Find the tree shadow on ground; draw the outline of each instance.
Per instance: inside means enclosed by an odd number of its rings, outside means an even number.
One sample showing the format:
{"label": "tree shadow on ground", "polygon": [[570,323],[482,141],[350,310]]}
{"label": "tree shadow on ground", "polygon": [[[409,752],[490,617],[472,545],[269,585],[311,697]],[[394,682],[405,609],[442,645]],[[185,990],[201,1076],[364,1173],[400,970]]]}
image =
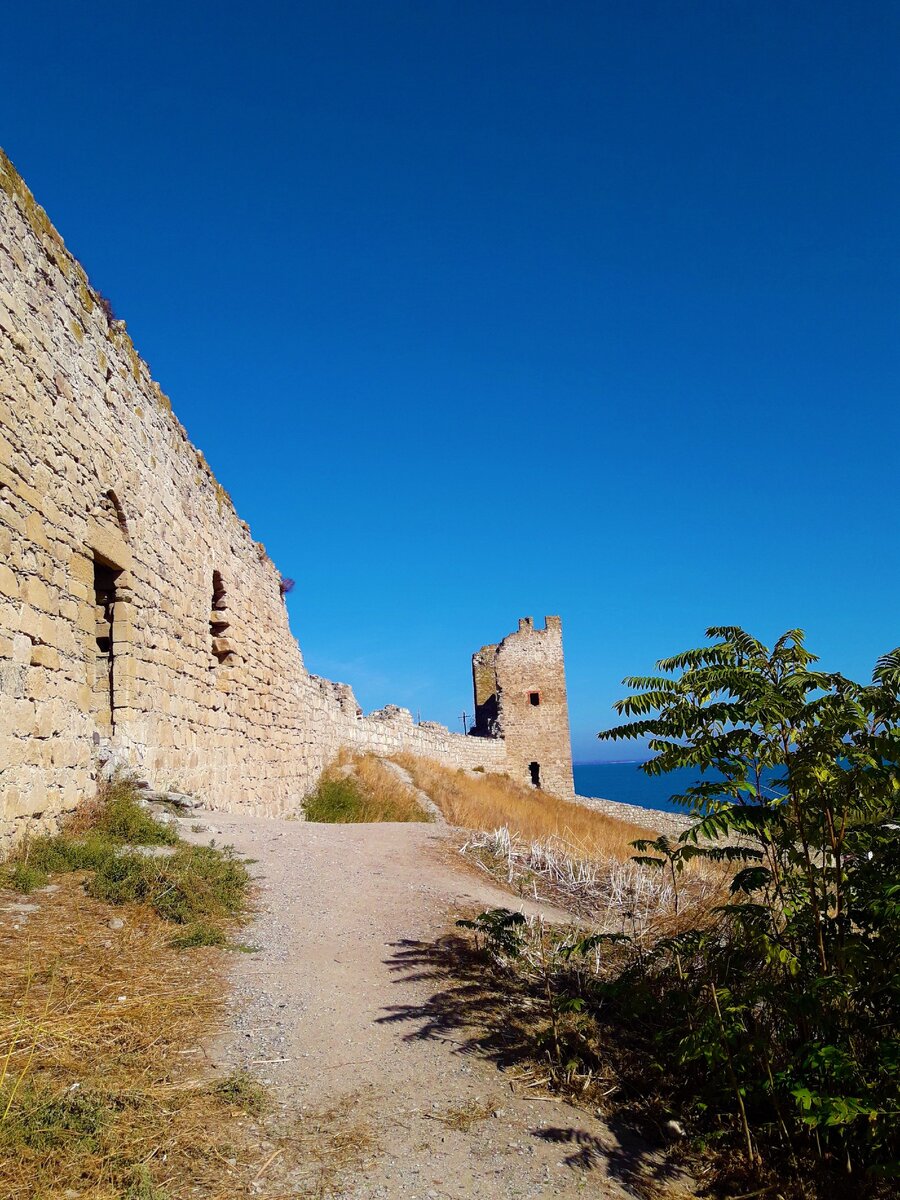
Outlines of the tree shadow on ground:
{"label": "tree shadow on ground", "polygon": [[600,1170],[607,1176],[620,1182],[643,1200],[653,1200],[664,1195],[672,1197],[674,1185],[681,1185],[676,1194],[694,1196],[694,1190],[688,1188],[685,1171],[667,1157],[663,1147],[654,1147],[621,1118],[603,1117],[611,1137],[601,1137],[575,1125],[534,1127],[530,1131],[532,1136],[549,1143],[572,1148],[562,1158],[567,1167],[585,1172]]}
{"label": "tree shadow on ground", "polygon": [[[540,1042],[545,1025],[541,999],[512,971],[503,972],[461,934],[447,934],[431,942],[405,940],[392,944],[393,953],[386,961],[398,984],[433,984],[433,991],[420,1002],[386,1006],[378,1024],[409,1025],[404,1041],[436,1040],[453,1046],[456,1054],[475,1055],[494,1064],[498,1070],[530,1069],[547,1076],[547,1059]],[[591,1132],[595,1122],[584,1112],[583,1123],[574,1118],[572,1125],[536,1126],[529,1131],[534,1138],[572,1148],[562,1159],[569,1168],[585,1173],[597,1171],[622,1183],[636,1195],[647,1200],[662,1195],[669,1185],[685,1179],[683,1170],[670,1160],[661,1139],[655,1144],[647,1129],[637,1129],[624,1113],[614,1111],[603,1117],[605,1130]],[[574,1115],[583,1111],[561,1094],[559,1103],[568,1105]]]}

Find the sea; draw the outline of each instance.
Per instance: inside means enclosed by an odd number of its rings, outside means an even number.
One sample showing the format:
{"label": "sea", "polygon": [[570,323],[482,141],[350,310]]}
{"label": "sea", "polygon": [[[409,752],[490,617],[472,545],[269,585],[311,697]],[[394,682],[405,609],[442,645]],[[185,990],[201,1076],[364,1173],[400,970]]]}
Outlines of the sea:
{"label": "sea", "polygon": [[670,797],[683,791],[698,780],[698,773],[690,769],[680,769],[661,776],[649,776],[642,771],[638,761],[598,763],[573,763],[576,794],[587,797],[596,797],[662,811],[687,812],[679,805],[673,804]]}

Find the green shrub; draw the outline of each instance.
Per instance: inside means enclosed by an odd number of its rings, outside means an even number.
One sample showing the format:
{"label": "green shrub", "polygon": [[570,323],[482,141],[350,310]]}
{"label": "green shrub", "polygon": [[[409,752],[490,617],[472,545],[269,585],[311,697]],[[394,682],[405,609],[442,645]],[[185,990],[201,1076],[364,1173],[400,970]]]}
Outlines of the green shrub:
{"label": "green shrub", "polygon": [[140,803],[133,787],[127,783],[114,781],[106,790],[98,817],[93,825],[94,832],[118,842],[140,845],[176,845],[179,839],[177,830],[153,817]]}
{"label": "green shrub", "polygon": [[27,850],[27,862],[29,866],[48,873],[64,873],[80,870],[95,870],[120,852],[120,844],[103,835],[91,832],[80,838],[62,834],[52,837],[41,837],[30,843]]}
{"label": "green shrub", "polygon": [[690,768],[698,781],[676,797],[698,822],[674,844],[640,842],[640,862],[675,874],[687,856],[742,864],[731,879],[730,895],[710,922],[659,941],[649,955],[638,947],[625,971],[590,1000],[607,1015],[615,1011],[645,1039],[640,1051],[671,1082],[673,1103],[709,1138],[729,1129],[753,1170],[779,1159],[797,1171],[865,1180],[895,1178],[900,1166],[900,775],[900,648],[879,659],[869,685],[815,669],[801,630],[790,630],[770,649],[738,627],[708,629],[715,643],[658,662],[659,675],[625,680],[635,691],[615,706],[630,721],[600,735],[609,740],[647,738],[656,756],[642,766],[649,775]]}
{"label": "green shrub", "polygon": [[47,874],[36,866],[23,861],[17,861],[5,868],[0,876],[0,886],[7,886],[20,893],[27,894],[40,887],[44,886],[48,880]]}
{"label": "green shrub", "polygon": [[88,885],[89,894],[115,904],[132,902],[149,904],[164,919],[181,925],[205,919],[223,919],[240,915],[245,909],[250,878],[246,867],[236,859],[230,847],[221,850],[208,847],[183,845],[167,858],[155,858],[135,853],[121,853],[111,856],[100,863]]}
{"label": "green shrub", "polygon": [[110,1119],[110,1113],[99,1099],[79,1091],[54,1094],[37,1088],[27,1087],[20,1090],[10,1105],[8,1113],[0,1123],[0,1147],[10,1152],[24,1148],[43,1153],[62,1147],[79,1149],[95,1153],[100,1150],[103,1132]]}
{"label": "green shrub", "polygon": [[313,822],[338,823],[348,823],[362,820],[361,814],[365,807],[365,801],[356,783],[350,777],[341,779],[323,779],[314,792],[305,798],[303,806],[307,820]]}
{"label": "green shrub", "polygon": [[[40,837],[26,844],[4,874],[11,886],[26,892],[45,883],[48,874],[87,871],[94,873],[87,884],[88,894],[113,904],[134,903],[149,904],[163,919],[179,924],[199,923],[191,945],[224,945],[226,938],[215,923],[239,916],[245,910],[250,878],[245,864],[237,860],[232,850],[183,844],[176,831],[156,820],[141,807],[131,784],[115,780],[105,790],[97,810],[84,830]],[[174,846],[172,854],[158,857],[136,851],[129,846]]]}

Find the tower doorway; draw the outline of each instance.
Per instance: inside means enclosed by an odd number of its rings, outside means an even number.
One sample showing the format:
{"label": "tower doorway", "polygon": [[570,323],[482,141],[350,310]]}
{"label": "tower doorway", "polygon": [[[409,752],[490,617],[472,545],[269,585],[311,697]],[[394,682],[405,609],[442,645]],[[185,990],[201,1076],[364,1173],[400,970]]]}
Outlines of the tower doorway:
{"label": "tower doorway", "polygon": [[532,786],[536,788],[541,788],[540,771],[540,763],[533,761],[529,763],[529,772]]}

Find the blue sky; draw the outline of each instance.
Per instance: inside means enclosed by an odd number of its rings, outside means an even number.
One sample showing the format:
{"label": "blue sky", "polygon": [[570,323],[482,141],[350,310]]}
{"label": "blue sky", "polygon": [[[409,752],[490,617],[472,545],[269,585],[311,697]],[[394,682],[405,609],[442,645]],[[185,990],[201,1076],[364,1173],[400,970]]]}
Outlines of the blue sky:
{"label": "blue sky", "polygon": [[469,655],[528,615],[563,615],[574,747],[579,760],[622,754],[595,741],[626,674],[647,671],[657,657],[697,643],[708,624],[740,622],[765,639],[800,624],[827,666],[864,677],[879,653],[900,643],[898,500],[900,246],[900,5],[828,2],[429,3],[31,3],[4,11],[0,141],[128,329],[189,431],[284,574],[297,579],[289,612],[310,669],[352,682],[366,709],[393,701],[454,725],[471,708]]}

